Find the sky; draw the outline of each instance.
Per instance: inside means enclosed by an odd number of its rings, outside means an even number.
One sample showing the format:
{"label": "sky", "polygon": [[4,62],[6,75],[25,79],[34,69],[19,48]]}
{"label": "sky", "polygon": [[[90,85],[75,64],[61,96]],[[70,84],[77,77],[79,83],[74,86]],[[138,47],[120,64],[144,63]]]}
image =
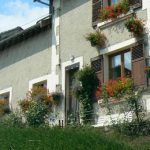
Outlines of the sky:
{"label": "sky", "polygon": [[0,0],[0,32],[3,32],[16,27],[19,26],[20,26],[24,29],[29,27],[36,23],[37,21],[46,16],[47,16],[49,11],[48,6],[46,6],[37,2],[33,2],[33,0]]}

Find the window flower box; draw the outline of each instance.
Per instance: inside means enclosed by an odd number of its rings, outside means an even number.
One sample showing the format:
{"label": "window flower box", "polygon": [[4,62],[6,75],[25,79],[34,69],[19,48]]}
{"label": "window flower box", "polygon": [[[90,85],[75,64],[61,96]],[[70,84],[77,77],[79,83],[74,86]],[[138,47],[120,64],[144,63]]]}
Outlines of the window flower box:
{"label": "window flower box", "polygon": [[134,83],[133,85],[133,80],[130,78],[120,78],[116,80],[111,80],[103,85],[101,86],[103,87],[98,87],[96,92],[96,96],[98,100],[98,104],[102,105],[106,103],[109,104],[117,104],[121,102],[125,101],[126,97],[130,96],[128,95],[133,91]]}
{"label": "window flower box", "polygon": [[105,21],[110,19],[113,20],[120,16],[120,15],[125,14],[129,11],[129,5],[128,0],[123,0],[122,2],[115,5],[108,6],[102,9],[100,9],[100,16],[99,14],[100,21]]}

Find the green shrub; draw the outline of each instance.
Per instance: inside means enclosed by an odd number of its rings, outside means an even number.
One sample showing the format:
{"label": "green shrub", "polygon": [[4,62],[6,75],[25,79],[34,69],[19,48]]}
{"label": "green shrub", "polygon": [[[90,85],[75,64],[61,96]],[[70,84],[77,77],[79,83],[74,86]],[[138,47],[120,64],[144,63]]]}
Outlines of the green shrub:
{"label": "green shrub", "polygon": [[126,121],[123,123],[113,125],[114,129],[120,133],[125,135],[132,136],[145,136],[150,135],[150,121],[146,120],[144,121],[138,122],[135,120],[131,121],[133,122],[128,122]]}
{"label": "green shrub", "polygon": [[46,116],[51,112],[52,112],[52,108],[53,104],[54,104],[52,95],[47,92],[49,91],[45,88],[41,87],[35,87],[29,92],[28,93],[26,99],[20,101],[20,104],[19,102],[22,111],[29,126],[37,127],[44,124],[45,123],[47,118]]}
{"label": "green shrub", "polygon": [[20,128],[25,127],[25,123],[23,123],[22,117],[20,112],[11,112],[10,114],[6,115],[2,118],[1,117],[0,125],[4,127],[19,127]]}
{"label": "green shrub", "polygon": [[28,124],[30,126],[37,127],[43,124],[44,124],[48,114],[49,110],[48,111],[48,106],[42,102],[40,102],[32,101],[30,105],[28,110],[25,112],[25,116]]}

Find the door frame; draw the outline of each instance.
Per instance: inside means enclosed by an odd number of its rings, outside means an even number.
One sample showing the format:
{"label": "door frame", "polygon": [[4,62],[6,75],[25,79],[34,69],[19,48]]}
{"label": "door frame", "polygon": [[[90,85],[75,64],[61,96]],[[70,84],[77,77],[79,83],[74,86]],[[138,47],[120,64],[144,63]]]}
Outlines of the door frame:
{"label": "door frame", "polygon": [[64,96],[64,97],[62,105],[62,113],[63,111],[62,116],[62,120],[63,118],[65,125],[66,123],[66,118],[67,120],[66,115],[66,108],[65,104],[66,90],[66,67],[68,67],[75,64],[79,63],[79,70],[83,68],[83,56],[79,57],[73,59],[75,60],[70,60],[63,63],[62,64],[62,92]]}
{"label": "door frame", "polygon": [[[65,115],[66,119],[65,117],[65,122],[68,123],[68,116],[69,118],[68,114],[69,116],[68,112],[69,114],[68,110],[70,110],[70,101],[69,103],[70,99],[70,80],[69,80],[71,76],[71,71],[76,71],[74,73],[78,71],[79,69],[79,63],[78,63],[71,65],[67,67],[66,68],[66,75],[65,79],[66,77],[65,86],[65,91],[66,89],[65,94],[66,92],[65,101]],[[78,101],[78,106],[79,106],[79,102]],[[76,102],[77,100],[75,97],[76,101],[75,99]],[[72,113],[74,113],[73,111]]]}

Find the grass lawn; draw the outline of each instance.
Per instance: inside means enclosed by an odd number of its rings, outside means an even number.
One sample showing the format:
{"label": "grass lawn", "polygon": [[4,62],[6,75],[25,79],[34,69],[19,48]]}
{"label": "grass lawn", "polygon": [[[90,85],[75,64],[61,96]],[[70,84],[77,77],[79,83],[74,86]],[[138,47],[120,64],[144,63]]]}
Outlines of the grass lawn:
{"label": "grass lawn", "polygon": [[[131,143],[131,140],[128,139],[117,135],[113,136],[113,134],[104,135],[99,129],[85,128],[79,128],[75,129],[71,128],[62,129],[54,128],[53,129],[47,128],[39,128],[35,129],[31,128],[26,128],[22,129],[18,128],[6,128],[0,127],[0,150],[134,150],[133,146],[137,150],[138,150],[138,145],[137,147],[136,145],[136,141],[132,140],[134,144]],[[140,148],[139,150],[149,150],[142,147],[142,149]],[[150,145],[150,140],[148,145],[146,146]]]}

